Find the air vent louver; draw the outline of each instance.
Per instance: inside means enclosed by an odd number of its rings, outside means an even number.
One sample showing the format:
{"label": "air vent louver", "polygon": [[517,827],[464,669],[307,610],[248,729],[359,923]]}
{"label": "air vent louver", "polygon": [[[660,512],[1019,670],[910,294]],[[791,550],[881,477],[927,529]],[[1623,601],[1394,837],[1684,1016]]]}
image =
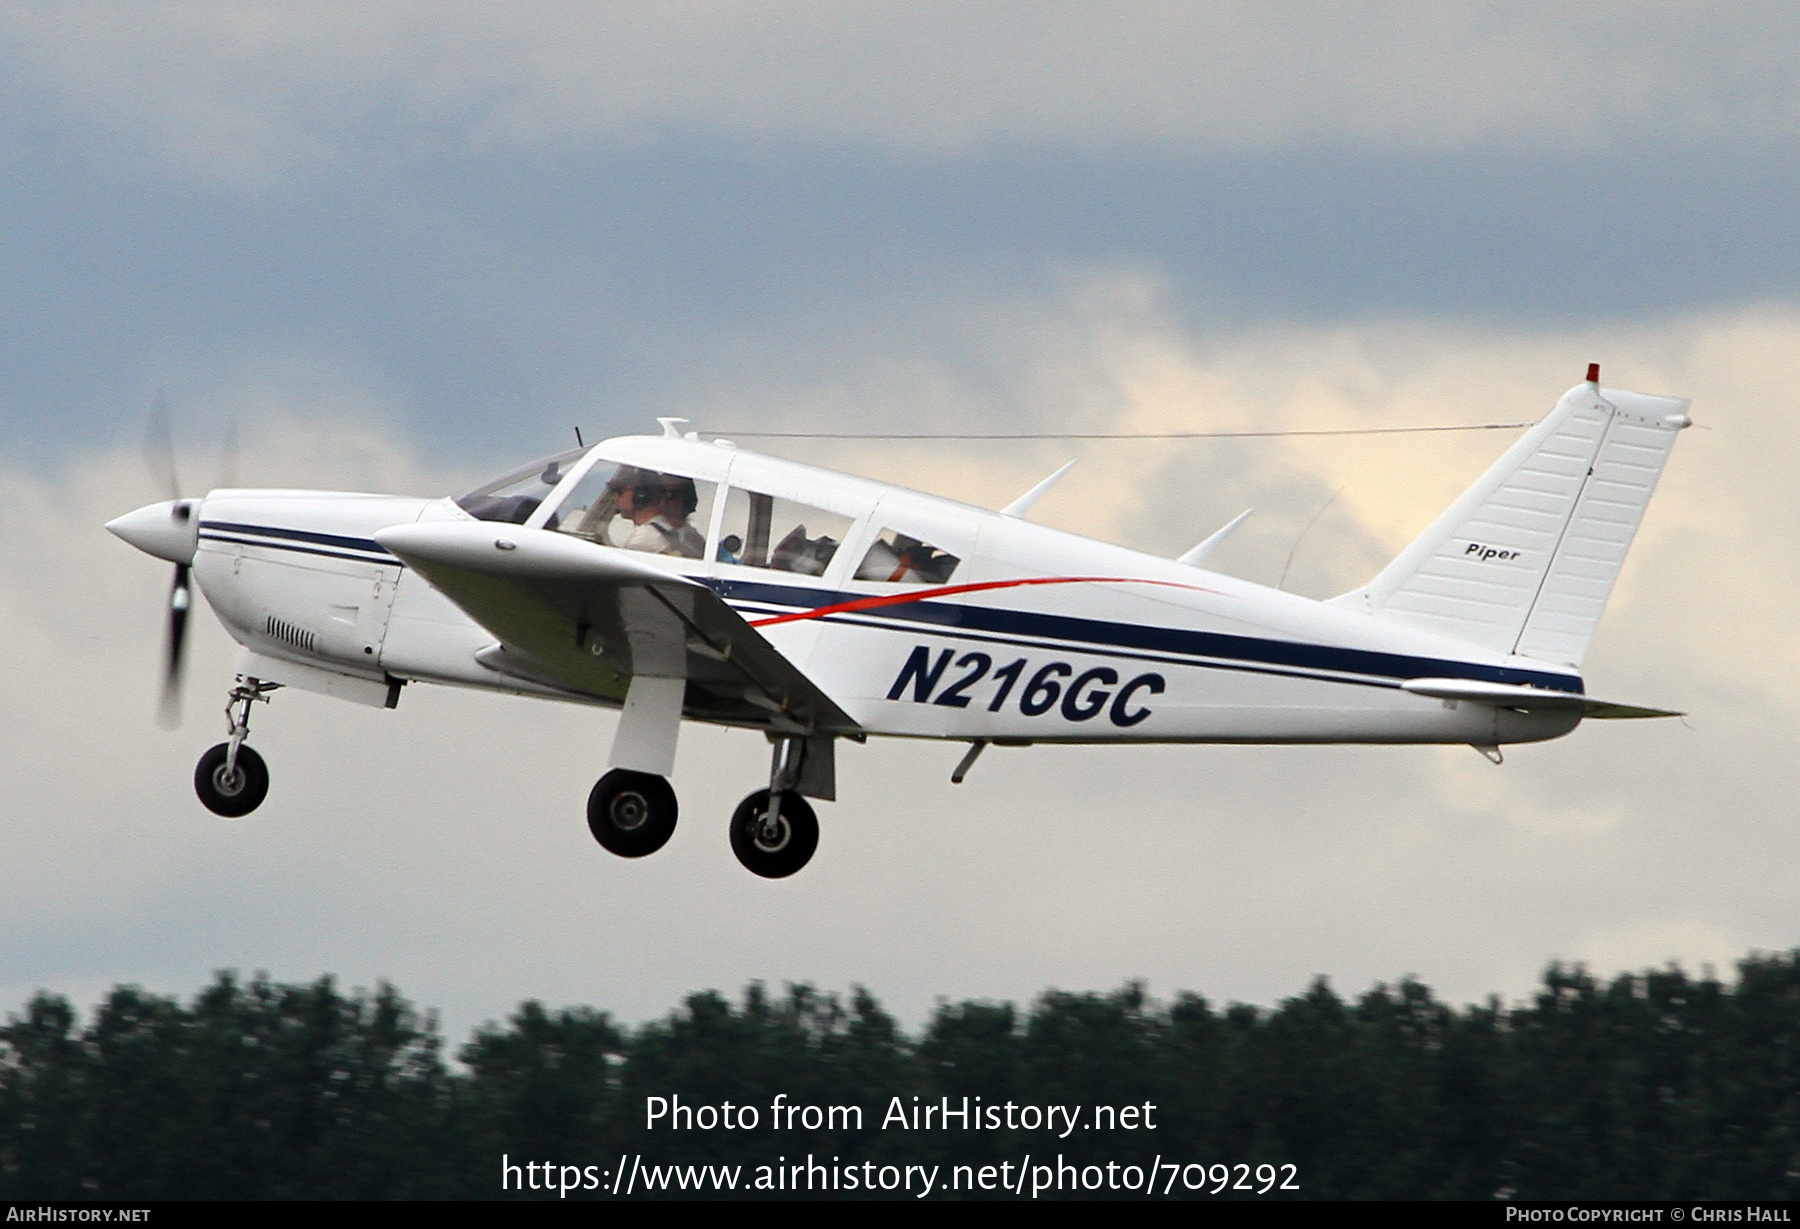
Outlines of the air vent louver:
{"label": "air vent louver", "polygon": [[315,633],[297,626],[273,615],[269,615],[266,620],[266,633],[272,638],[293,647],[309,653],[315,651],[316,637]]}

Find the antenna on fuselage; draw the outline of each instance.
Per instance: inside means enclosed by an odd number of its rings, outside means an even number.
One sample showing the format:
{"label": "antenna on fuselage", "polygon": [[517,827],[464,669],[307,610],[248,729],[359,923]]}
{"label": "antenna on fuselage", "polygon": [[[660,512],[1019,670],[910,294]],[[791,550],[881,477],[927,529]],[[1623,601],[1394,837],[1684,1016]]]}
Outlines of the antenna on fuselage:
{"label": "antenna on fuselage", "polygon": [[1333,504],[1345,488],[1340,486],[1310,519],[1296,538],[1287,558],[1276,586],[1277,590],[1284,589],[1286,577],[1290,569],[1301,543],[1327,509]]}
{"label": "antenna on fuselage", "polygon": [[1230,535],[1252,515],[1254,509],[1246,509],[1231,521],[1194,547],[1177,558],[1178,562],[1192,566],[1200,566],[1226,538]]}
{"label": "antenna on fuselage", "polygon": [[576,424],[574,431],[577,437],[578,447],[585,448],[585,443],[583,439],[580,427]]}
{"label": "antenna on fuselage", "polygon": [[1022,518],[1036,502],[1073,468],[1077,461],[1071,460],[1001,510],[1002,514]]}

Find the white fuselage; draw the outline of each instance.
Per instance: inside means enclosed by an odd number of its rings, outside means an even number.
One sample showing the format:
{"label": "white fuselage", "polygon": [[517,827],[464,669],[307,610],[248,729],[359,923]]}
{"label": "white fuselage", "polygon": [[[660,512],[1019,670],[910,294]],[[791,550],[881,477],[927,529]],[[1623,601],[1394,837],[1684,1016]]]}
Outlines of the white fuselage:
{"label": "white fuselage", "polygon": [[[1580,692],[1579,675],[1346,609],[966,505],[739,450],[689,440],[628,437],[599,444],[524,524],[541,526],[586,466],[604,458],[719,483],[704,560],[648,555],[651,564],[710,586],[871,735],[1034,742],[1330,742],[1502,744],[1558,737],[1579,724],[1579,712],[1537,712],[1413,695],[1398,686],[1406,678],[1460,678]],[[263,660],[299,668],[291,681],[371,702],[401,682],[434,682],[597,703],[610,702],[501,675],[477,659],[496,639],[373,540],[377,530],[424,520],[473,520],[451,500],[327,492],[219,490],[200,503],[194,578],[233,637]],[[716,557],[726,490],[735,485],[825,509],[851,522],[840,548],[821,576],[730,564]],[[962,560],[946,584],[899,585],[855,579],[856,563],[882,531],[896,529],[927,541]]]}

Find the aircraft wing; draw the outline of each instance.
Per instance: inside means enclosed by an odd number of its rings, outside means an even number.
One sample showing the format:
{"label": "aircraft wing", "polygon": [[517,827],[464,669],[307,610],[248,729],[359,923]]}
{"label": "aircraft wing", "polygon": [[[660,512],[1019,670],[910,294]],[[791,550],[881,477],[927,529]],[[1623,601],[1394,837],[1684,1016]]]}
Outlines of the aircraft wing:
{"label": "aircraft wing", "polygon": [[1578,693],[1465,679],[1442,679],[1422,678],[1403,681],[1400,688],[1411,693],[1434,698],[1482,703],[1525,710],[1579,710],[1587,719],[1615,719],[1681,716],[1678,712],[1600,701]]}
{"label": "aircraft wing", "polygon": [[655,566],[640,555],[555,532],[487,522],[442,521],[395,526],[375,533],[377,539],[501,642],[477,657],[495,671],[562,691],[622,702],[632,676],[685,678],[684,714],[689,717],[795,733],[856,733],[860,727],[767,640],[708,587]]}

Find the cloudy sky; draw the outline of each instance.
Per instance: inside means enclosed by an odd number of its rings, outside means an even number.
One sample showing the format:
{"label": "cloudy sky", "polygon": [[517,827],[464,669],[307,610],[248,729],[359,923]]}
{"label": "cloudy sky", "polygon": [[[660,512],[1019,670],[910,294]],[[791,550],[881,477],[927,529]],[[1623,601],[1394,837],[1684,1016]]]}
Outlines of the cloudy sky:
{"label": "cloudy sky", "polygon": [[[0,624],[11,662],[0,730],[0,1011],[46,986],[88,1003],[120,980],[185,994],[219,968],[397,983],[459,1036],[528,996],[650,1017],[691,989],[794,980],[868,988],[914,1023],[941,997],[1015,997],[1147,979],[1153,991],[1273,1003],[1323,973],[1346,992],[1414,973],[1455,1001],[1525,994],[1553,958],[1608,972],[1679,960],[1691,967],[1800,943],[1794,746],[1800,349],[1800,14],[1776,5],[955,3],[419,4],[0,4]],[[960,788],[946,780],[961,748],[879,743],[846,752],[816,861],[793,881],[757,882],[729,857],[724,820],[767,767],[756,737],[689,728],[677,764],[682,824],[665,852],[634,864],[601,853],[581,821],[613,719],[585,710],[412,687],[394,713],[285,692],[255,722],[275,787],[253,818],[219,821],[192,798],[191,763],[221,733],[232,646],[202,617],[182,730],[152,724],[164,567],[105,535],[103,521],[160,496],[138,453],[150,401],[166,388],[189,488],[215,482],[221,436],[237,423],[245,483],[443,493],[528,457],[677,413],[715,429],[1212,430],[1514,422],[1538,417],[1594,360],[1614,385],[1691,397],[1699,427],[1682,437],[1585,667],[1592,692],[1690,712],[1685,721],[1595,724],[1491,766],[1467,748],[1192,748],[993,751]],[[1249,505],[1259,513],[1216,562],[1257,581],[1324,597],[1364,581],[1507,445],[1500,433],[1320,441],[929,446],[794,444],[786,454],[998,507],[1069,457],[1082,461],[1037,517],[1149,550],[1176,554]]]}

